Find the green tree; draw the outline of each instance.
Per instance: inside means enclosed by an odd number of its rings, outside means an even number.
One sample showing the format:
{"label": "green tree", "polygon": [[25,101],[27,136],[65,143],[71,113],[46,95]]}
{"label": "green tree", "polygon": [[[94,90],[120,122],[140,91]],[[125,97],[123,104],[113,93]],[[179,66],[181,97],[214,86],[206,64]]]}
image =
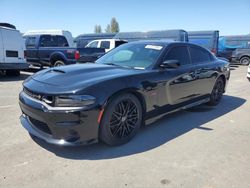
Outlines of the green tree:
{"label": "green tree", "polygon": [[111,28],[110,24],[108,24],[105,30],[106,33],[111,33]]}
{"label": "green tree", "polygon": [[112,33],[116,33],[120,31],[119,27],[119,23],[117,21],[115,17],[114,16],[111,20],[110,28]]}
{"label": "green tree", "polygon": [[94,30],[95,33],[102,33],[102,30],[101,25],[95,25]]}

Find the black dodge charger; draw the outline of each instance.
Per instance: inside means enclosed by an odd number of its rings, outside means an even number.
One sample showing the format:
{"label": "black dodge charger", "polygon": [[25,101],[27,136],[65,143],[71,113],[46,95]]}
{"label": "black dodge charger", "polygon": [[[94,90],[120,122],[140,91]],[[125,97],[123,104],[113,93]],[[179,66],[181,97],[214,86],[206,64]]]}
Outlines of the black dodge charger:
{"label": "black dodge charger", "polygon": [[97,60],[95,64],[91,63],[57,67],[44,70],[37,73],[25,80],[23,84],[23,90],[20,94],[19,101],[22,112],[20,119],[23,126],[30,134],[43,140],[49,143],[60,145],[77,145],[94,143],[100,140],[109,145],[116,145],[123,144],[127,142],[136,135],[144,121],[153,117],[178,110],[192,107],[204,103],[211,105],[217,105],[221,99],[230,76],[229,63],[225,61],[218,59],[207,50],[195,44],[158,41],[141,41],[125,44],[113,50]]}

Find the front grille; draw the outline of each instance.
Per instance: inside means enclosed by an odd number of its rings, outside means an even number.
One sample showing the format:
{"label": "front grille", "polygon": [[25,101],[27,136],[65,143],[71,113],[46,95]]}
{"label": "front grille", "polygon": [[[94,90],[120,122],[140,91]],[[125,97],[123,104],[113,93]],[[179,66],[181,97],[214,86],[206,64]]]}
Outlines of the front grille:
{"label": "front grille", "polygon": [[24,93],[25,93],[29,96],[35,99],[40,100],[42,99],[42,95],[39,94],[31,91],[25,88],[23,88]]}
{"label": "front grille", "polygon": [[34,127],[35,125],[35,127],[43,132],[44,132],[51,135],[52,134],[50,129],[47,124],[35,119],[31,117],[28,117],[30,122],[31,122]]}
{"label": "front grille", "polygon": [[52,104],[54,100],[53,96],[48,95],[44,95],[36,93],[25,88],[23,88],[24,93],[25,93],[29,96],[33,98],[44,102],[50,105]]}

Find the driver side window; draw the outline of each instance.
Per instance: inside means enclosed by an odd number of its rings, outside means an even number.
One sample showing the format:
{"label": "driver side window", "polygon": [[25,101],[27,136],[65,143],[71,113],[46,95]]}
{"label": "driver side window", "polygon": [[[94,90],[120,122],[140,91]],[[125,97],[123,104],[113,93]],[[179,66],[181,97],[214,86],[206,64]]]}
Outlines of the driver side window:
{"label": "driver side window", "polygon": [[167,53],[164,59],[164,61],[169,60],[175,60],[179,61],[179,62],[181,66],[184,65],[190,64],[190,59],[187,47],[185,46],[175,46],[177,47],[172,47]]}

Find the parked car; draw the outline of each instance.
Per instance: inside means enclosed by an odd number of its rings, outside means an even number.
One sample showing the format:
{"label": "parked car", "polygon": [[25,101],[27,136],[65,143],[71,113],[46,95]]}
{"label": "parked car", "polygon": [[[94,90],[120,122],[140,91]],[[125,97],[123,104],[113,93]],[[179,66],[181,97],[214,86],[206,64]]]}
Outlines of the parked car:
{"label": "parked car", "polygon": [[188,37],[188,33],[184,30],[160,30],[158,31],[139,32],[122,32],[118,33],[113,37],[116,39],[125,40],[129,42],[133,41],[144,40],[163,40],[176,41],[187,42],[189,41]]}
{"label": "parked car", "polygon": [[104,48],[106,53],[107,52],[110,51],[110,50],[115,48],[125,43],[126,43],[128,42],[123,40],[117,39],[100,39],[98,40],[94,40],[87,44],[86,47],[86,48],[90,47],[95,48]]}
{"label": "parked car", "polygon": [[207,50],[197,45],[186,43],[171,43],[160,41],[142,41],[138,42],[133,42],[122,45],[98,59],[95,64],[80,64],[49,69],[40,71],[27,79],[23,84],[23,90],[19,96],[19,101],[22,112],[22,115],[20,119],[23,126],[29,133],[49,143],[60,145],[74,145],[96,143],[99,139],[109,145],[115,145],[124,144],[134,137],[145,120],[160,115],[182,109],[190,108],[203,103],[207,103],[210,105],[217,105],[220,101],[225,90],[229,79],[230,73],[229,63],[218,59]]}
{"label": "parked car", "polygon": [[219,45],[218,56],[221,57],[227,58],[230,62],[232,59],[232,54],[234,50],[239,49],[245,49],[250,48],[250,35],[236,35],[234,36],[221,36],[219,39]]}
{"label": "parked car", "polygon": [[88,49],[84,48],[79,48],[69,47],[69,44],[65,36],[59,35],[30,35],[26,37],[26,48],[27,48],[26,52],[27,60],[31,65],[43,67],[44,66],[60,66],[64,65],[75,64],[78,60],[82,62],[87,59],[90,60],[96,60],[99,54],[105,52],[105,49],[95,48]]}
{"label": "parked car", "polygon": [[219,31],[215,30],[213,31],[189,31],[188,34],[189,42],[192,43],[196,44],[208,49],[209,50],[215,55],[217,56],[218,55],[218,51],[219,35]]}
{"label": "parked car", "polygon": [[247,49],[240,48],[242,49],[237,49],[232,52],[232,62],[240,63],[242,65],[249,65],[250,63],[250,48],[245,48]]}
{"label": "parked car", "polygon": [[250,64],[249,64],[247,72],[247,78],[250,82]]}
{"label": "parked car", "polygon": [[111,39],[117,34],[115,33],[91,33],[89,34],[82,34],[76,37],[75,36],[74,42],[77,48],[82,48],[86,47],[86,45],[90,42],[94,40],[103,39]]}
{"label": "parked car", "polygon": [[0,71],[6,71],[6,74],[11,75],[20,75],[20,70],[28,69],[29,67],[25,60],[24,53],[25,47],[24,42],[21,35],[19,31],[13,28],[15,28],[16,27],[10,24],[4,23],[5,24],[0,24]]}

